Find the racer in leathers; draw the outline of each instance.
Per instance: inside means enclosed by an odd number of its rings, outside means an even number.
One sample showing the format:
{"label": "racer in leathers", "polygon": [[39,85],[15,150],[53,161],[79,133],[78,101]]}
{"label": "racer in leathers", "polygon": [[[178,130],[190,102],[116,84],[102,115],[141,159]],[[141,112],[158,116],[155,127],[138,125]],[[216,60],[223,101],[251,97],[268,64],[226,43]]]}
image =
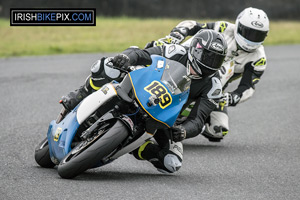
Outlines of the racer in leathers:
{"label": "racer in leathers", "polygon": [[102,85],[113,80],[121,81],[124,74],[117,70],[111,68],[106,65],[109,62],[113,62],[114,66],[123,70],[128,70],[132,66],[143,65],[145,66],[151,64],[151,55],[161,55],[168,59],[177,61],[186,66],[190,78],[192,79],[190,89],[189,99],[187,105],[191,102],[196,102],[187,119],[183,123],[179,123],[171,128],[171,132],[162,130],[158,130],[154,137],[157,143],[156,145],[152,141],[148,141],[132,153],[138,159],[150,161],[159,171],[164,172],[172,173],[176,171],[181,167],[183,150],[181,141],[186,138],[193,137],[197,135],[203,131],[205,120],[218,104],[219,99],[222,97],[222,88],[221,83],[216,72],[221,66],[227,52],[227,45],[223,36],[219,33],[213,30],[203,30],[196,34],[189,47],[185,47],[177,44],[170,44],[149,48],[143,50],[136,48],[132,48],[126,49],[123,53],[118,55],[111,59],[107,58],[103,58],[95,63],[91,69],[91,75],[86,79],[86,84],[79,89],[74,91],[63,97],[61,102],[67,110],[71,110],[84,98],[94,91],[100,89]]}
{"label": "racer in leathers", "polygon": [[[202,24],[195,21],[183,21],[173,28],[170,34],[161,40],[165,43],[180,43],[188,36],[192,36],[202,29],[211,29],[220,32],[226,39],[228,46],[228,51],[224,63],[229,62],[234,73],[226,84],[223,84],[223,92],[229,83],[240,78],[241,78],[238,87],[233,91],[226,94],[228,98],[227,101],[229,106],[234,106],[247,100],[254,95],[255,86],[259,81],[266,68],[266,56],[263,44],[265,38],[269,30],[269,21],[265,11],[250,7],[243,10],[238,16],[234,24],[224,21],[220,21]],[[206,128],[202,135],[206,137],[211,141],[218,142],[228,133],[229,128],[227,108],[219,105],[211,114],[206,123]],[[221,78],[228,75],[228,74],[223,66],[219,71]],[[148,44],[147,46],[157,45],[161,42],[156,41]],[[189,39],[181,45],[189,45]],[[187,114],[190,110],[186,110]]]}

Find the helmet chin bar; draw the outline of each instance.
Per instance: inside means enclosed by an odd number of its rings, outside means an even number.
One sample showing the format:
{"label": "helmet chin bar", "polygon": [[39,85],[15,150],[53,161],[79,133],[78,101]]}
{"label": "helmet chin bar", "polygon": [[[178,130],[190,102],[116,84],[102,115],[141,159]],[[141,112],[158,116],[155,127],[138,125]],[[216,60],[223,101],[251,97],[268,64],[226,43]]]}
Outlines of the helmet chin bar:
{"label": "helmet chin bar", "polygon": [[194,71],[192,67],[187,60],[187,76],[192,79],[200,79],[203,77],[199,76],[195,71],[195,74],[192,74],[190,68]]}

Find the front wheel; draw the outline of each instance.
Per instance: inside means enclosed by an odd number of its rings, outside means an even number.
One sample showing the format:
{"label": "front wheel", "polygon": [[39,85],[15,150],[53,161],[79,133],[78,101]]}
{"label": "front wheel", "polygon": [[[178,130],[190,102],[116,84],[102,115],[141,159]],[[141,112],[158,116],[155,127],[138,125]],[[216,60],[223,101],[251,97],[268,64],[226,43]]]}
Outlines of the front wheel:
{"label": "front wheel", "polygon": [[42,167],[47,168],[52,168],[56,165],[51,161],[49,150],[48,140],[46,137],[35,149],[35,159],[38,164]]}
{"label": "front wheel", "polygon": [[71,150],[61,162],[58,166],[58,174],[63,178],[69,179],[73,178],[88,169],[93,167],[99,163],[104,157],[108,155],[120,145],[128,135],[128,131],[126,126],[119,120],[117,120],[114,125],[106,129],[108,130],[99,130],[104,131],[104,135],[100,134],[94,138],[90,141],[84,141]]}

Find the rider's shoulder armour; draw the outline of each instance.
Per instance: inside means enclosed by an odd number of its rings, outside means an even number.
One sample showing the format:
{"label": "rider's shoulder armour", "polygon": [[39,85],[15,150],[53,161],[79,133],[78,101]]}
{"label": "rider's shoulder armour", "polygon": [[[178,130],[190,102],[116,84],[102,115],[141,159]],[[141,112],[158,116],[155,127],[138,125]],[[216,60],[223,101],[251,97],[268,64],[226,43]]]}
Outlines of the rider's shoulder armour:
{"label": "rider's shoulder armour", "polygon": [[220,79],[216,77],[212,77],[211,79],[212,83],[212,86],[210,90],[207,94],[207,97],[210,99],[220,99],[222,96],[222,85]]}
{"label": "rider's shoulder armour", "polygon": [[167,58],[171,58],[176,55],[184,55],[188,52],[187,51],[183,46],[175,44],[165,44],[164,47],[164,56]]}

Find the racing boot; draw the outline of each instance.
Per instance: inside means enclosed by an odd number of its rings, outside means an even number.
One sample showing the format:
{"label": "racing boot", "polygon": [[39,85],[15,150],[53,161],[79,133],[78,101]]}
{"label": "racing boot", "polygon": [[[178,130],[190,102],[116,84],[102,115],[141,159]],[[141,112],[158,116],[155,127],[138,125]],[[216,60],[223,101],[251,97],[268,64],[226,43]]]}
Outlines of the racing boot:
{"label": "racing boot", "polygon": [[137,149],[132,152],[135,158],[139,160],[146,160],[150,162],[153,166],[157,168],[157,170],[163,173],[173,173],[179,170],[182,164],[182,158],[183,150],[182,143],[180,142],[174,142],[168,141],[170,142],[168,146],[168,147],[161,148],[159,145],[155,144],[151,141],[148,141],[142,145]]}
{"label": "racing boot", "polygon": [[65,96],[63,96],[59,103],[60,103],[64,106],[66,110],[70,111],[74,109],[82,100],[95,91],[90,85],[90,75],[87,79],[85,84],[78,89],[75,89],[77,90],[71,92]]}
{"label": "racing boot", "polygon": [[[142,145],[138,148],[133,151],[132,153],[135,158],[139,160],[145,160],[147,159],[143,157],[142,154],[146,147],[147,146],[150,144],[154,144],[153,141],[149,140],[150,141],[147,141]],[[158,152],[160,150],[159,148]]]}

